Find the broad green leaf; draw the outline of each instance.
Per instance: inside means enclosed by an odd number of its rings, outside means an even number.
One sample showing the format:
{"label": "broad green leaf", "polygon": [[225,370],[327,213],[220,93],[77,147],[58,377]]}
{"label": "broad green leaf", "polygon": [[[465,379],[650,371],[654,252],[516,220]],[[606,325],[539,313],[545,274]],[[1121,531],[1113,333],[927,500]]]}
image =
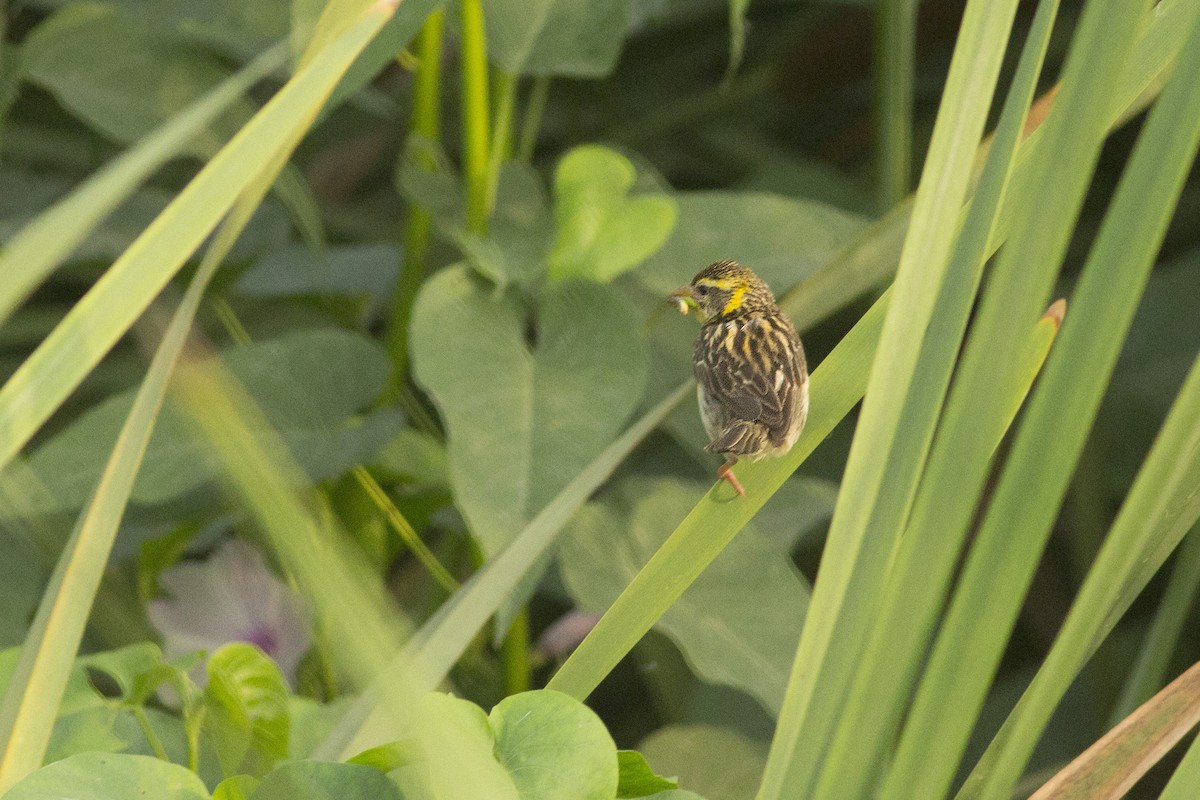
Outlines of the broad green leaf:
{"label": "broad green leaf", "polygon": [[707,797],[724,800],[752,800],[760,775],[766,760],[767,744],[751,740],[732,730],[708,725],[669,725],[653,733],[639,744],[639,748],[657,773],[675,776],[682,789],[693,790]]}
{"label": "broad green leaf", "polygon": [[115,650],[86,655],[78,659],[81,665],[104,673],[115,681],[124,697],[130,696],[142,675],[162,663],[162,652],[158,645],[152,642],[140,642]]}
{"label": "broad green leaf", "polygon": [[121,203],[137,185],[166,160],[177,154],[218,115],[259,79],[282,63],[286,53],[281,46],[268,51],[190,107],[172,117],[170,121],[94,174],[70,195],[42,214],[6,241],[0,256],[0,271],[6,275],[6,283],[0,290],[0,320],[5,320],[30,291],[72,251],[95,225]]}
{"label": "broad green leaf", "polygon": [[0,390],[0,466],[6,465],[103,357],[215,227],[242,194],[271,164],[285,160],[312,122],[336,81],[396,9],[385,2],[367,11],[355,25],[319,53],[307,67],[296,74],[214,158],[78,303]]}
{"label": "broad green leaf", "polygon": [[513,282],[528,284],[541,279],[545,275],[547,258],[554,238],[554,224],[541,175],[529,165],[511,161],[504,162],[499,171],[495,206],[488,224],[488,234],[484,236],[468,231],[466,225],[466,197],[460,176],[443,149],[437,144],[417,134],[408,137],[395,177],[397,187],[412,203],[429,213],[442,238],[453,243],[479,272],[501,285]]}
{"label": "broad green leaf", "polygon": [[[4,535],[5,556],[0,561],[0,605],[6,612],[0,616],[0,647],[19,644],[23,641],[28,627],[28,622],[36,608],[50,570],[42,553],[34,553],[28,543],[19,540],[13,535]],[[3,516],[7,516],[12,509],[5,499],[0,501]],[[0,484],[6,483],[8,478],[0,478]]]}
{"label": "broad green leaf", "polygon": [[554,215],[557,236],[549,261],[551,278],[583,277],[605,282],[630,269],[654,253],[666,241],[676,221],[676,204],[669,196],[657,194],[630,195],[636,175],[633,165],[618,152],[596,145],[585,145],[574,149],[564,156],[556,169]]}
{"label": "broad green leaf", "polygon": [[418,657],[423,668],[428,688],[432,689],[446,676],[487,621],[541,561],[568,520],[604,482],[637,445],[651,433],[692,388],[686,382],[667,395],[611,443],[558,493],[499,555],[485,564],[460,591],[456,592],[422,628],[407,649],[392,660],[388,667],[354,703],[337,727],[323,742],[317,753],[324,758],[345,757],[381,741],[378,731],[387,729],[386,716],[380,713],[379,694]]}
{"label": "broad green leaf", "polygon": [[[29,79],[54,94],[67,108],[96,130],[119,142],[130,142],[150,132],[229,76],[228,70],[216,59],[191,46],[164,38],[152,28],[145,13],[129,14],[113,6],[89,2],[71,5],[53,15],[33,32],[25,44],[25,66]],[[230,124],[249,118],[244,104],[234,114],[221,120],[225,134],[233,132]],[[210,138],[199,143],[193,153],[210,152],[217,141]]]}
{"label": "broad green leaf", "polygon": [[[809,589],[793,567],[787,554],[751,529],[742,531],[655,625],[674,640],[698,675],[707,681],[734,686],[750,694],[772,713],[778,710],[808,602]],[[580,607],[597,612],[607,609],[659,548],[703,493],[704,487],[668,479],[633,479],[624,483],[610,501],[587,505],[568,526],[557,556],[565,585]]]}
{"label": "broad green leaf", "polygon": [[488,224],[488,234],[486,238],[463,232],[454,236],[455,242],[481,273],[500,284],[511,282],[528,284],[541,280],[545,275],[548,257],[554,238],[554,225],[541,175],[530,166],[510,161],[501,166],[498,181],[496,205]]}
{"label": "broad green leaf", "polygon": [[592,3],[585,0],[484,0],[489,56],[498,64],[515,75],[557,75],[597,78],[608,74],[614,68],[630,19],[631,0],[613,0],[601,3]]}
{"label": "broad green leaf", "polygon": [[146,756],[120,754],[82,753],[48,765],[30,774],[5,794],[5,800],[141,800],[152,797],[156,800],[210,800],[210,796],[199,776],[182,766]]}
{"label": "broad green leaf", "polygon": [[297,761],[281,765],[265,776],[249,796],[249,800],[408,800],[386,775],[371,767],[353,764],[307,761]]}
{"label": "broad green leaf", "polygon": [[[457,756],[461,759],[469,754],[476,770],[475,777],[481,787],[486,786],[488,800],[518,800],[517,789],[507,771],[496,759],[497,752],[495,738],[487,716],[481,708],[467,700],[440,693],[431,693],[423,699],[429,712],[437,715],[459,734]],[[351,758],[350,763],[367,765],[382,772],[389,773],[399,786],[405,800],[438,800],[429,796],[424,786],[428,781],[426,759],[416,739],[408,738],[369,749]]]}
{"label": "broad green leaf", "polygon": [[[414,308],[412,340],[415,374],[437,402],[448,427],[448,449],[457,502],[486,553],[495,554],[577,473],[615,437],[640,397],[645,379],[645,354],[640,325],[622,297],[610,287],[584,282],[561,282],[547,288],[529,312],[514,291],[498,295],[463,266],[444,270],[425,284]],[[526,343],[527,317],[531,314],[537,343],[532,352]]]}
{"label": "broad green leaf", "polygon": [[860,400],[866,380],[866,365],[874,354],[890,292],[883,295],[813,372],[810,378],[810,414],[804,431],[791,452],[779,458],[739,464],[738,475],[747,495],[729,503],[731,491],[723,481],[713,486],[684,519],[549,682],[548,686],[580,698],[586,697],[672,605],[691,582],[697,578],[813,450]]}
{"label": "broad green leaf", "polygon": [[672,195],[678,207],[678,220],[668,239],[631,277],[661,297],[688,281],[712,261],[731,258],[750,267],[780,295],[787,289],[799,283],[832,259],[866,228],[866,219],[822,203],[798,200],[763,192],[704,191],[678,192]]}
{"label": "broad green leaf", "polygon": [[339,295],[368,297],[375,308],[385,301],[395,281],[401,259],[399,249],[393,245],[383,244],[346,245],[329,247],[324,254],[316,254],[305,245],[293,245],[266,253],[260,261],[240,276],[233,288],[237,293],[252,297],[285,297],[301,295]]}
{"label": "broad green leaf", "polygon": [[146,748],[137,748],[146,740],[139,731],[130,737],[123,723],[133,721],[128,714],[111,705],[97,705],[60,714],[56,719],[48,741],[45,746],[43,763],[48,764],[83,753],[117,753],[138,751],[143,755],[151,755]]}
{"label": "broad green leaf", "polygon": [[249,749],[257,769],[269,769],[274,762],[287,756],[290,722],[288,714],[288,684],[278,666],[258,648],[246,643],[236,642],[221,647],[209,657],[206,667],[209,680],[205,692],[212,718],[215,723],[213,733],[219,757],[226,772],[239,771]]}
{"label": "broad green leaf", "polygon": [[579,701],[557,692],[541,690],[510,696],[495,706],[488,718],[495,735],[496,757],[513,778],[523,800],[609,800],[615,796],[619,777],[616,747],[604,724],[595,713]]}
{"label": "broad green leaf", "polygon": [[244,56],[283,38],[288,32],[289,14],[286,2],[279,0],[267,2],[246,3],[239,0],[106,0],[111,4],[132,16],[139,16],[155,26],[156,30],[173,33],[178,38],[218,47],[234,56]]}
{"label": "broad green leaf", "polygon": [[379,451],[372,463],[372,467],[395,479],[449,489],[451,484],[446,446],[432,435],[409,428],[404,428]]}
{"label": "broad green leaf", "polygon": [[[353,333],[331,329],[310,329],[227,351],[221,360],[242,381],[313,480],[332,478],[372,453],[393,435],[399,424],[395,414],[385,412],[357,420],[350,417],[377,397],[385,385],[390,367],[385,352],[376,344]],[[29,463],[62,509],[76,508],[88,498],[134,399],[132,390],[105,400],[33,453]],[[167,407],[151,439],[132,497],[142,503],[162,503],[201,487],[215,477],[215,460],[178,411]]]}
{"label": "broad green leaf", "polygon": [[637,751],[627,750],[618,750],[619,780],[616,797],[622,800],[629,798],[640,798],[677,788],[677,781],[659,776],[651,768],[643,755]]}
{"label": "broad green leaf", "polygon": [[235,775],[224,780],[215,787],[213,794],[213,800],[249,800],[254,790],[260,783],[259,779],[249,775]]}
{"label": "broad green leaf", "polygon": [[405,767],[420,760],[420,752],[415,742],[411,740],[401,740],[371,748],[349,759],[349,763],[360,764],[372,767],[382,772],[388,772]]}

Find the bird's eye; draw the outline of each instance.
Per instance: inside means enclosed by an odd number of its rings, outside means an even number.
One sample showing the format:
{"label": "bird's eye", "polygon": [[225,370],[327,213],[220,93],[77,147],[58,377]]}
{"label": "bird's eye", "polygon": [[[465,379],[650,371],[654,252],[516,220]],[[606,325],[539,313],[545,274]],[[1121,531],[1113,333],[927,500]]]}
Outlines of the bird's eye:
{"label": "bird's eye", "polygon": [[697,293],[702,296],[707,295],[709,288],[707,285],[702,284],[697,287]]}

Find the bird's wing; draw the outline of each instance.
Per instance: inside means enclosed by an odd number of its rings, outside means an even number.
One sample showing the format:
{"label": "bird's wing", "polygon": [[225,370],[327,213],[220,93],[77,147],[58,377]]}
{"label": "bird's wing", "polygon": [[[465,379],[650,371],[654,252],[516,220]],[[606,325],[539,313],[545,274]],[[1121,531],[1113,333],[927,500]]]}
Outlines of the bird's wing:
{"label": "bird's wing", "polygon": [[801,383],[800,366],[795,333],[787,323],[771,316],[754,316],[744,321],[736,320],[714,326],[703,356],[695,360],[696,376],[706,386],[713,399],[721,403],[735,418],[759,422],[773,429],[787,425],[793,412],[797,387]]}

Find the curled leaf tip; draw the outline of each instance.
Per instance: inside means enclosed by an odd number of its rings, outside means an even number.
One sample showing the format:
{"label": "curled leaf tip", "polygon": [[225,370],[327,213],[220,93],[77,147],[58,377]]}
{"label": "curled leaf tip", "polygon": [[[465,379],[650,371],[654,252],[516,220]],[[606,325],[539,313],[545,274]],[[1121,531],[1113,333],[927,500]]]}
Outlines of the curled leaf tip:
{"label": "curled leaf tip", "polygon": [[1065,298],[1060,298],[1049,306],[1044,313],[1042,318],[1052,320],[1056,327],[1061,327],[1067,308],[1067,302]]}

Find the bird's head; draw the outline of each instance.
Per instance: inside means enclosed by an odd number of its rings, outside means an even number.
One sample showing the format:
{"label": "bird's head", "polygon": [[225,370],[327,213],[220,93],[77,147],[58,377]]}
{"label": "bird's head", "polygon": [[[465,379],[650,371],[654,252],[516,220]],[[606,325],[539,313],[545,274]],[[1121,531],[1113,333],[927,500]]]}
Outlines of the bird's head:
{"label": "bird's head", "polygon": [[699,319],[703,323],[736,317],[751,312],[768,310],[774,307],[775,299],[769,287],[751,270],[731,260],[724,260],[712,264],[697,274],[689,284],[679,288],[669,296],[683,314],[687,314],[690,308],[695,308]]}

